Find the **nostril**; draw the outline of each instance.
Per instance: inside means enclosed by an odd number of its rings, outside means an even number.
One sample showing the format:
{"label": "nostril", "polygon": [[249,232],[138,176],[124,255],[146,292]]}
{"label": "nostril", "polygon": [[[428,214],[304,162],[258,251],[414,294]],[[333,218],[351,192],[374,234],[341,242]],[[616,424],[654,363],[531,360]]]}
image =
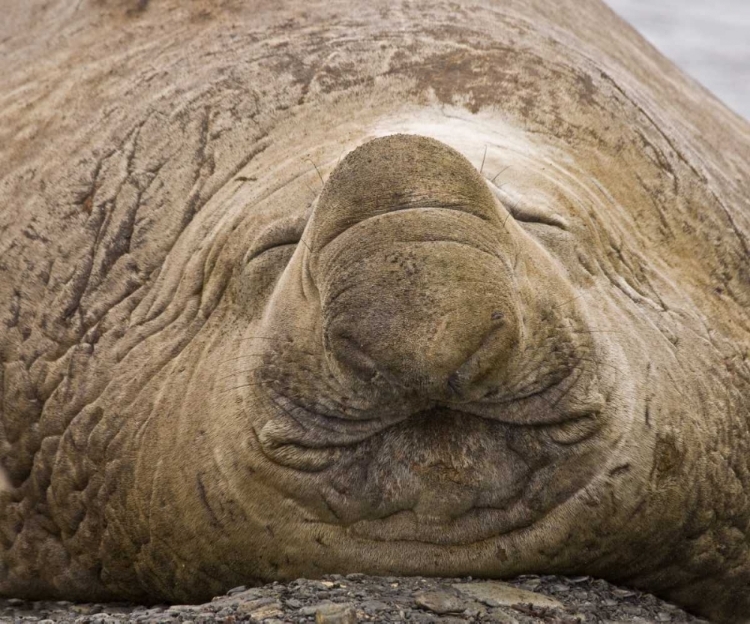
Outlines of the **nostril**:
{"label": "nostril", "polygon": [[448,378],[447,383],[448,386],[454,395],[461,395],[460,380],[457,372],[453,372]]}

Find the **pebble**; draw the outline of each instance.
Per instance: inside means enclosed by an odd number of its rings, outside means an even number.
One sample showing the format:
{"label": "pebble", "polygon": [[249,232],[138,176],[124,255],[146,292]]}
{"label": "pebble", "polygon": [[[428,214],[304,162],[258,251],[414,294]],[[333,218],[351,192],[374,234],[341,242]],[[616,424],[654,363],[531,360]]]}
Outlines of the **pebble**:
{"label": "pebble", "polygon": [[315,620],[316,624],[356,624],[357,620],[355,609],[349,604],[338,604],[330,603],[319,606],[315,613]]}
{"label": "pebble", "polygon": [[390,610],[391,608],[389,605],[381,601],[375,600],[365,600],[359,604],[360,609],[366,613],[376,613]]}
{"label": "pebble", "polygon": [[228,596],[231,596],[235,594],[243,592],[247,590],[246,586],[243,585],[230,589],[227,593]]}
{"label": "pebble", "polygon": [[[280,602],[274,602],[273,603],[262,606],[249,611],[248,614],[253,618],[257,620],[262,621],[284,615],[284,611]],[[240,605],[240,611],[242,606]]]}
{"label": "pebble", "polygon": [[415,597],[416,604],[437,614],[460,613],[465,610],[465,602],[456,596],[445,592],[436,592],[420,592]]}
{"label": "pebble", "polygon": [[497,623],[498,624],[519,624],[518,620],[506,611],[502,609],[493,609],[486,615],[484,621]]}

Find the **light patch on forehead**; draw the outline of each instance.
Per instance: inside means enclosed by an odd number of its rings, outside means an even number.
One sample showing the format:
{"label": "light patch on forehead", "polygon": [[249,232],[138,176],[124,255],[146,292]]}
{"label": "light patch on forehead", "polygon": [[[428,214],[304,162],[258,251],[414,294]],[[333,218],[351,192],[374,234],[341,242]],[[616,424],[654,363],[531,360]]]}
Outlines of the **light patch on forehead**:
{"label": "light patch on forehead", "polygon": [[501,168],[514,162],[532,160],[541,165],[550,159],[546,155],[546,146],[534,140],[529,134],[510,124],[497,113],[487,112],[473,114],[462,108],[442,107],[405,110],[388,117],[380,119],[371,130],[372,134],[377,137],[400,133],[421,135],[436,139],[452,147],[462,154],[487,177],[492,178]]}
{"label": "light patch on forehead", "polygon": [[498,112],[486,111],[475,114],[458,107],[432,107],[404,110],[379,120],[370,129],[371,134],[376,137],[400,133],[421,135],[436,139],[452,147],[464,155],[491,184],[493,191],[506,206],[512,204],[516,210],[545,214],[543,222],[564,224],[568,206],[585,204],[591,192],[581,187],[592,185],[588,175],[579,168],[574,157],[562,145],[554,143],[554,139],[529,133],[510,123]]}

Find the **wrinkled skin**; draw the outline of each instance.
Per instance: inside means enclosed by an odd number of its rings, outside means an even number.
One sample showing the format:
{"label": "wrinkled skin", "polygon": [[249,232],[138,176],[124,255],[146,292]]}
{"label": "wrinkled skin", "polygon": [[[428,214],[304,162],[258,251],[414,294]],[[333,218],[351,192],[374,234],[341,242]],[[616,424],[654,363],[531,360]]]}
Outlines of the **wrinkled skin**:
{"label": "wrinkled skin", "polygon": [[242,583],[339,573],[505,577],[523,573],[588,574],[649,590],[720,622],[743,622],[750,612],[749,473],[750,331],[750,126],[673,67],[603,5],[593,0],[396,3],[347,1],[277,2],[11,2],[0,29],[0,140],[0,465],[0,595],[25,597],[197,601]]}

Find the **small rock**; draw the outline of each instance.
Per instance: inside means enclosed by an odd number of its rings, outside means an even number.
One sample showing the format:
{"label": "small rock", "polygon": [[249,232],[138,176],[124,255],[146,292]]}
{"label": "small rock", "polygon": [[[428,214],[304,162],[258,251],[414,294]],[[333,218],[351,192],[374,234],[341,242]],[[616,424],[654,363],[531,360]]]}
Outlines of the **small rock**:
{"label": "small rock", "polygon": [[71,606],[70,610],[81,615],[91,615],[99,613],[102,611],[102,606],[97,604],[78,604]]}
{"label": "small rock", "polygon": [[330,604],[334,604],[336,603],[323,602],[312,605],[305,606],[300,608],[298,614],[301,616],[310,616],[315,615],[318,609]]}
{"label": "small rock", "polygon": [[356,624],[357,620],[354,608],[349,603],[338,604],[332,603],[320,604],[315,613],[315,620],[316,624]]}
{"label": "small rock", "polygon": [[[442,623],[443,618],[437,616],[433,613],[415,610],[410,613],[408,621],[412,624],[435,624],[438,622]],[[390,622],[395,620],[395,617],[387,614],[381,614],[377,621],[382,622]]]}
{"label": "small rock", "polygon": [[231,596],[233,595],[247,590],[247,587],[243,585],[233,588],[226,592],[226,595]]}
{"label": "small rock", "polygon": [[301,601],[294,598],[293,598],[286,600],[286,605],[291,608],[294,609],[298,609],[300,608],[304,605]]}
{"label": "small rock", "polygon": [[626,604],[622,604],[619,608],[624,613],[630,615],[637,615],[641,610],[639,606]]}
{"label": "small rock", "polygon": [[540,586],[541,584],[541,580],[537,578],[532,578],[528,579],[523,580],[523,586],[528,588],[533,589]]}
{"label": "small rock", "polygon": [[25,602],[24,600],[15,598],[11,598],[6,600],[6,603],[10,606],[16,607],[19,606],[23,606]]}
{"label": "small rock", "polygon": [[383,611],[387,611],[391,609],[391,607],[385,603],[380,601],[374,600],[365,600],[360,604],[360,608],[367,613],[377,613]]}
{"label": "small rock", "polygon": [[249,615],[253,618],[260,621],[266,620],[272,618],[276,618],[284,614],[282,606],[279,602],[274,602],[274,603],[265,605],[249,612]]}
{"label": "small rock", "polygon": [[349,573],[351,574],[347,574],[345,578],[350,581],[355,580],[359,580],[364,579],[365,575],[362,573]]}
{"label": "small rock", "polygon": [[239,602],[236,608],[238,612],[242,613],[251,614],[263,607],[271,605],[280,605],[275,598],[269,597],[258,598],[258,599]]}
{"label": "small rock", "polygon": [[435,591],[429,592],[421,592],[415,596],[415,602],[420,606],[433,612],[438,614],[455,613],[462,613],[466,607],[464,603],[457,597],[445,592]]}
{"label": "small rock", "polygon": [[483,621],[490,622],[494,622],[498,624],[518,624],[518,620],[504,610],[502,609],[493,609],[489,611],[483,619]]}
{"label": "small rock", "polygon": [[492,607],[503,606],[513,606],[521,604],[530,604],[537,607],[550,608],[562,608],[563,604],[554,599],[538,593],[516,588],[508,584],[494,581],[451,585],[456,589]]}
{"label": "small rock", "polygon": [[202,609],[200,605],[171,605],[167,610],[168,613],[173,612],[180,613],[184,613],[198,610]]}
{"label": "small rock", "polygon": [[263,598],[267,592],[262,588],[257,587],[248,589],[235,593],[231,596],[227,596],[223,597],[223,601],[232,604],[238,600],[251,600]]}

